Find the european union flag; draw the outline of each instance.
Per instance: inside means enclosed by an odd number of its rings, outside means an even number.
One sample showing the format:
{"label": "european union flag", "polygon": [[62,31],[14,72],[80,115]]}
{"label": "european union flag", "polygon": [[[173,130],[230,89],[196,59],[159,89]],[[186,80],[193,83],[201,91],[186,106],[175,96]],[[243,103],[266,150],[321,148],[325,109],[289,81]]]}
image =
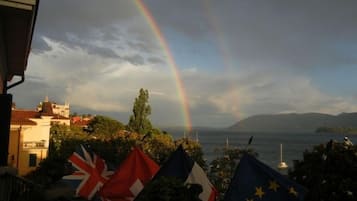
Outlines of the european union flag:
{"label": "european union flag", "polygon": [[224,199],[226,201],[277,201],[281,200],[288,201],[302,201],[306,191],[304,187],[290,180],[276,171],[256,159],[252,156],[246,154],[241,159]]}

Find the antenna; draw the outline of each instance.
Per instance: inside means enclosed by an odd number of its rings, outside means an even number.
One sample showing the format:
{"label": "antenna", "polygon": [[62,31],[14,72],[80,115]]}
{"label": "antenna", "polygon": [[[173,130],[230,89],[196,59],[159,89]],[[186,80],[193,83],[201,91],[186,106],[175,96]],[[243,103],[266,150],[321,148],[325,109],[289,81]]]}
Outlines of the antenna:
{"label": "antenna", "polygon": [[226,138],[226,149],[230,148],[229,147],[229,140],[227,136]]}
{"label": "antenna", "polygon": [[280,162],[283,162],[283,160],[282,157],[283,159],[282,152],[282,144],[280,144]]}

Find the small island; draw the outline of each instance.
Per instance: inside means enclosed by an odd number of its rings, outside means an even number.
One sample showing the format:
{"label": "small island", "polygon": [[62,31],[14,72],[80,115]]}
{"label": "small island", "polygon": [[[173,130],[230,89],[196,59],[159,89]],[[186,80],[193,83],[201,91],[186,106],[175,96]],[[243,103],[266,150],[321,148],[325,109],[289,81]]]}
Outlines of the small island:
{"label": "small island", "polygon": [[315,132],[318,133],[329,133],[342,134],[357,135],[357,128],[355,127],[320,127],[318,128],[317,128]]}

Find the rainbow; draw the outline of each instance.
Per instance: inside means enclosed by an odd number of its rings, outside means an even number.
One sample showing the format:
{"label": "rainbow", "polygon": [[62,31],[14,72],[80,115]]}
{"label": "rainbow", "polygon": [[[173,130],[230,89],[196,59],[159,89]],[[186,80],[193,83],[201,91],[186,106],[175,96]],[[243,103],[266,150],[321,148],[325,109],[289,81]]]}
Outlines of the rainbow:
{"label": "rainbow", "polygon": [[135,0],[135,3],[137,7],[147,21],[154,34],[157,39],[159,44],[161,47],[166,58],[167,63],[171,69],[174,77],[177,90],[179,99],[180,99],[182,110],[182,115],[184,120],[184,124],[187,130],[190,131],[192,130],[191,118],[190,113],[188,101],[185,90],[184,85],[180,76],[180,73],[178,72],[178,68],[175,61],[168,44],[155,19],[148,8],[142,0]]}
{"label": "rainbow", "polygon": [[[229,45],[226,41],[224,35],[225,37],[225,35],[222,30],[223,30],[220,24],[219,18],[214,13],[212,9],[211,2],[210,0],[203,0],[202,3],[205,16],[211,27],[211,29],[215,35],[217,48],[219,51],[222,58],[224,70],[229,73],[234,73],[234,68],[235,64],[233,64],[232,59],[234,57],[229,50]],[[237,84],[232,81],[231,81],[229,90],[230,92],[230,98],[231,103],[233,103],[237,105],[238,106],[231,108],[234,113],[235,118],[237,118],[237,121],[240,120],[240,117],[245,115],[239,110],[239,106],[240,96],[241,94],[238,88],[237,89]]]}

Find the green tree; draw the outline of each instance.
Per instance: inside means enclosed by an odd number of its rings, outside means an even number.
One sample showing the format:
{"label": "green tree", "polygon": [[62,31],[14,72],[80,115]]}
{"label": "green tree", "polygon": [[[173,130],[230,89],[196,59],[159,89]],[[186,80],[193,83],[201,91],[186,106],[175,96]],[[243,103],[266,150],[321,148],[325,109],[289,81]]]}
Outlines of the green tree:
{"label": "green tree", "polygon": [[240,149],[236,147],[225,147],[223,148],[219,148],[215,151],[221,155],[210,162],[210,170],[208,175],[211,182],[215,186],[219,193],[219,200],[223,200],[224,195],[227,190],[235,171],[238,164],[240,160],[244,154],[249,154],[255,156],[259,155],[252,149]]}
{"label": "green tree", "polygon": [[149,95],[148,90],[145,90],[141,88],[139,92],[139,95],[135,100],[133,107],[133,115],[131,115],[129,121],[128,126],[128,130],[136,132],[140,134],[146,134],[152,131],[152,125],[148,117],[151,113],[151,108],[149,104],[148,103]]}
{"label": "green tree", "polygon": [[84,140],[88,138],[88,134],[83,131],[81,127],[75,126],[70,126],[62,124],[52,124],[50,130],[50,138],[49,155],[56,154],[58,154],[59,149],[61,149],[62,143],[64,141],[68,139],[73,139]]}
{"label": "green tree", "polygon": [[123,129],[124,129],[124,125],[120,122],[109,117],[99,115],[97,116],[96,116],[90,121],[88,126],[91,134],[93,134],[99,137],[106,138],[110,138],[114,135],[119,131]]}
{"label": "green tree", "polygon": [[303,155],[303,160],[294,161],[294,166],[293,170],[289,171],[289,177],[306,187],[308,191],[305,197],[305,201],[337,201],[341,200],[348,201],[357,200],[357,146],[352,146],[346,147],[341,143],[333,142],[332,140],[328,143],[315,146],[311,151],[306,150]]}
{"label": "green tree", "polygon": [[177,146],[182,145],[184,149],[191,158],[196,162],[205,170],[209,169],[208,168],[205,160],[204,160],[202,148],[201,144],[198,142],[189,138],[182,138],[175,140],[176,147]]}

